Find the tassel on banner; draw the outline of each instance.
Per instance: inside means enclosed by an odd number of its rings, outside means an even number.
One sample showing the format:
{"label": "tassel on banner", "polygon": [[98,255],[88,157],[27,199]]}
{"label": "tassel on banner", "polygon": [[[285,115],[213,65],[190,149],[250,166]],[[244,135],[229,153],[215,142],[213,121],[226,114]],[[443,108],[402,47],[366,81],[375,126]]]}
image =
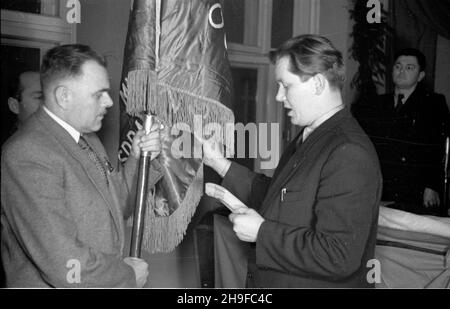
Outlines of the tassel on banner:
{"label": "tassel on banner", "polygon": [[170,252],[176,248],[181,242],[186,233],[187,227],[203,194],[203,168],[201,165],[194,179],[186,194],[182,204],[169,216],[157,216],[154,211],[156,204],[154,193],[148,197],[143,245],[143,249],[151,253],[161,252],[165,253]]}
{"label": "tassel on banner", "polygon": [[[140,116],[143,110],[147,110],[156,115],[161,120],[171,127],[178,123],[183,123],[188,125],[193,133],[196,126],[194,123],[194,116],[201,116],[203,130],[207,124],[216,123],[222,128],[222,134],[213,136],[216,142],[223,144],[226,148],[225,154],[229,157],[234,156],[234,114],[229,108],[217,101],[203,97],[194,95],[185,91],[163,84],[158,83],[156,87],[150,87],[156,83],[156,74],[154,71],[136,70],[128,73],[127,91],[128,97],[126,108],[127,113],[134,116]],[[154,101],[146,99],[155,97]],[[212,132],[202,132],[203,135]],[[152,89],[154,89],[157,93],[152,93]]]}

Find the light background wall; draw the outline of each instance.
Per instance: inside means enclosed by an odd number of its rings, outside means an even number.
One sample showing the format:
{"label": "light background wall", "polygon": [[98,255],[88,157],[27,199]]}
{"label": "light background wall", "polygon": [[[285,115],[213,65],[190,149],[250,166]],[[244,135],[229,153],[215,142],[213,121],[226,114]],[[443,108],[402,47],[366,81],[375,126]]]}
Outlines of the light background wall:
{"label": "light background wall", "polygon": [[343,97],[345,104],[351,104],[355,96],[355,90],[350,87],[351,80],[358,68],[358,63],[352,59],[350,59],[349,49],[353,43],[350,35],[353,26],[353,22],[348,11],[351,7],[352,0],[320,0],[320,24],[319,33],[332,41],[336,48],[342,52],[346,68],[346,82],[343,91]]}
{"label": "light background wall", "polygon": [[112,1],[110,0],[81,0],[81,22],[77,27],[77,42],[89,45],[107,58],[108,65],[108,69],[111,79],[111,97],[114,103],[113,107],[109,109],[108,113],[104,119],[102,129],[99,134],[112,161],[117,157],[119,126],[119,87],[122,67],[124,46],[127,32],[131,0]]}

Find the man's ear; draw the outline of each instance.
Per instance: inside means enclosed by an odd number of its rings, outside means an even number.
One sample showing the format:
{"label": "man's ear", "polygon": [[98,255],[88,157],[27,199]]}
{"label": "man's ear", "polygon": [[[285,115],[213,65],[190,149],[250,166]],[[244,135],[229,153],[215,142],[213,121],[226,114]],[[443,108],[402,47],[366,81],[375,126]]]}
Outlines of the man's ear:
{"label": "man's ear", "polygon": [[314,81],[315,93],[317,95],[321,95],[325,89],[327,81],[324,75],[323,75],[319,73],[314,76],[313,77]]}
{"label": "man's ear", "polygon": [[10,111],[17,115],[19,114],[19,104],[20,104],[18,100],[14,98],[10,97],[8,99],[8,104]]}
{"label": "man's ear", "polygon": [[419,74],[418,82],[421,82],[425,77],[425,72],[423,71],[422,70]]}
{"label": "man's ear", "polygon": [[57,86],[54,90],[54,92],[55,100],[58,106],[59,106],[63,109],[65,109],[69,106],[71,98],[71,94],[69,89],[65,86]]}

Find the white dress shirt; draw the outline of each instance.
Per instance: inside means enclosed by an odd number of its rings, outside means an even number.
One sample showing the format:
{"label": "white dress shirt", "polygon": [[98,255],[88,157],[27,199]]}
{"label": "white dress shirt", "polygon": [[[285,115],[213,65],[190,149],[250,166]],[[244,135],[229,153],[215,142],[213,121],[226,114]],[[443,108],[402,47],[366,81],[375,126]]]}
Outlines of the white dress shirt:
{"label": "white dress shirt", "polygon": [[[415,87],[414,87],[410,89],[401,89],[403,90],[395,89],[394,95],[396,96],[394,97],[396,101],[397,99],[399,94],[403,94],[404,96],[402,100],[402,104],[406,104],[405,103],[410,96],[414,91],[417,88]],[[395,104],[397,104],[397,103],[395,100]]]}
{"label": "white dress shirt", "polygon": [[314,121],[311,125],[304,128],[303,133],[303,141],[305,141],[308,136],[318,127],[327,120],[344,108],[344,105],[340,105],[332,109]]}
{"label": "white dress shirt", "polygon": [[64,121],[49,110],[44,106],[43,107],[44,111],[53,119],[67,131],[74,139],[77,144],[82,133],[79,132],[66,122]]}

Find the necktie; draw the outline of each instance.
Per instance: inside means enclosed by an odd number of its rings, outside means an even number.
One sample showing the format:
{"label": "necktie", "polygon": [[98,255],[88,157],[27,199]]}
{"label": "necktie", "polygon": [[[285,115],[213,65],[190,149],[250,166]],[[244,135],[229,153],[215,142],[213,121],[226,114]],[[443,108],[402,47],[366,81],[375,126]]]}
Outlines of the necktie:
{"label": "necktie", "polygon": [[309,127],[305,127],[303,133],[301,141],[304,142],[306,139],[310,134],[313,130]]}
{"label": "necktie", "polygon": [[107,186],[109,185],[109,181],[108,180],[105,166],[102,163],[99,156],[88,143],[84,137],[82,136],[81,135],[78,143],[81,148],[86,152],[90,160],[94,162],[95,165],[102,175],[104,179]]}
{"label": "necktie", "polygon": [[399,94],[397,97],[397,99],[395,107],[395,111],[397,111],[401,108],[403,104],[403,100],[404,96],[403,94]]}

